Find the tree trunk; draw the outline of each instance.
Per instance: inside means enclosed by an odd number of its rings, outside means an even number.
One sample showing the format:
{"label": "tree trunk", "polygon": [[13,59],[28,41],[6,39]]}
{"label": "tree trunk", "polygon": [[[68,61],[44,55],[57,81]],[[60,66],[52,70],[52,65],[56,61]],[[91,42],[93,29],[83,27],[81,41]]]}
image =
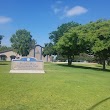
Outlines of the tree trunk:
{"label": "tree trunk", "polygon": [[72,62],[72,60],[71,56],[68,56],[68,66],[71,66]]}
{"label": "tree trunk", "polygon": [[72,62],[73,61],[69,61],[68,59],[68,66],[71,66]]}
{"label": "tree trunk", "polygon": [[107,69],[105,67],[105,60],[103,60],[103,70]]}

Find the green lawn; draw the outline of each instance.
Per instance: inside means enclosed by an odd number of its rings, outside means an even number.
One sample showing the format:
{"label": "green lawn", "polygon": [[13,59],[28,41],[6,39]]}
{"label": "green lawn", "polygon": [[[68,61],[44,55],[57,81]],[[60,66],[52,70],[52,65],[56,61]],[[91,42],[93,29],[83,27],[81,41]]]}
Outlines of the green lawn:
{"label": "green lawn", "polygon": [[70,67],[68,67],[65,65],[61,64],[45,63],[45,69],[46,73],[44,74],[13,74],[9,73],[10,67],[10,62],[0,62],[0,110],[110,110],[110,67],[107,67],[109,71],[104,71],[100,70],[101,66],[99,65],[89,65],[85,64],[80,65],[76,64]]}

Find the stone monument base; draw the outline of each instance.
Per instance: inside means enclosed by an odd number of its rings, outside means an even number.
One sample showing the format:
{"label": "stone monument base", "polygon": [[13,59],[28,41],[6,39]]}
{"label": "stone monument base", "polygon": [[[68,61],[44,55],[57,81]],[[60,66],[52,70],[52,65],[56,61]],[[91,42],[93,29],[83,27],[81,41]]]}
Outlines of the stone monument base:
{"label": "stone monument base", "polygon": [[43,70],[10,70],[10,73],[45,73],[45,71]]}
{"label": "stone monument base", "polygon": [[45,73],[44,70],[44,62],[42,60],[38,60],[34,58],[23,57],[20,59],[16,59],[12,60],[11,64],[11,68],[10,73]]}

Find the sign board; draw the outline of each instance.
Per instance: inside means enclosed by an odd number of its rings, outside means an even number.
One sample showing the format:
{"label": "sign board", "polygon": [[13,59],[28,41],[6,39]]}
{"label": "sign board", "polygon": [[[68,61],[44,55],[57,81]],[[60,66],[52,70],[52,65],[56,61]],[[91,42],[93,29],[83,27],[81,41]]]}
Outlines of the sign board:
{"label": "sign board", "polygon": [[11,68],[10,73],[45,73],[44,70],[44,62],[42,60],[38,60],[34,58],[22,57],[24,58],[19,59],[21,60],[16,59],[12,60],[11,64]]}

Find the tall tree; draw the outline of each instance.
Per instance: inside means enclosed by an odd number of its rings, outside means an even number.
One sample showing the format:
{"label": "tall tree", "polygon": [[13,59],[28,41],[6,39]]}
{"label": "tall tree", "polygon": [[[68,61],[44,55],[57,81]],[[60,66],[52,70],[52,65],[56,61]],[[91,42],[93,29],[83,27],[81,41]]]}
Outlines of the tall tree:
{"label": "tall tree", "polygon": [[85,37],[83,33],[85,32],[84,26],[82,25],[80,25],[69,29],[68,32],[64,33],[64,34],[59,40],[56,44],[56,49],[58,53],[62,55],[67,57],[68,61],[68,65],[71,65],[72,64],[72,60],[73,60],[75,55],[77,55],[83,52],[84,52],[88,53],[90,50],[90,45],[88,41],[84,40]]}
{"label": "tall tree", "polygon": [[110,20],[105,20],[101,19],[95,22],[92,22],[85,25],[86,29],[86,33],[83,33],[84,36],[85,34],[85,40],[89,42],[91,45],[91,49],[95,56],[99,58],[100,62],[102,62],[103,66],[103,70],[105,70],[105,60],[109,60],[108,59],[110,56]]}
{"label": "tall tree", "polygon": [[74,55],[80,54],[79,53],[81,49],[81,48],[78,36],[77,35],[75,32],[68,32],[64,34],[65,35],[61,37],[59,41],[58,41],[56,45],[56,49],[58,53],[64,56],[66,56],[66,57],[68,60],[68,65],[71,65],[72,63],[73,58],[74,60]]}
{"label": "tall tree", "polygon": [[33,40],[31,35],[30,32],[26,31],[28,30],[22,29],[24,30],[17,30],[15,34],[13,34],[11,38],[10,39],[10,40],[12,44],[13,49],[19,54],[23,56],[27,56],[29,53],[30,49],[32,49],[35,44],[35,40]]}
{"label": "tall tree", "polygon": [[[59,45],[57,43],[59,42],[61,37],[64,36],[65,32],[66,33],[72,28],[79,26],[81,24],[74,22],[67,22],[69,23],[65,23],[61,25],[57,28],[57,30],[51,32],[49,38],[51,41],[53,45],[54,54],[60,54],[61,57],[61,52],[60,53],[56,51],[56,49],[55,48]],[[62,57],[66,57],[64,55]],[[57,45],[57,46],[56,47],[56,45]],[[57,49],[58,49],[58,48],[57,47]]]}
{"label": "tall tree", "polygon": [[81,25],[75,22],[67,22],[69,23],[65,23],[58,27],[56,31],[52,31],[50,34],[49,38],[55,45],[57,43],[60,38],[61,37],[65,34],[63,33],[69,32],[67,31],[74,27]]}

